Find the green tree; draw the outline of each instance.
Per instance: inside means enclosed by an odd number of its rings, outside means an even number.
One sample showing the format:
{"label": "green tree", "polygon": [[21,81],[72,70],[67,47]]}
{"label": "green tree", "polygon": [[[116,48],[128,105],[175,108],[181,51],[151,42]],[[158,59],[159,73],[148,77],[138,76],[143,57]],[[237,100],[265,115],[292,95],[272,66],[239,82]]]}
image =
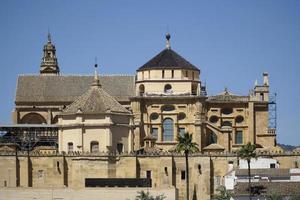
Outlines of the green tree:
{"label": "green tree", "polygon": [[193,153],[199,151],[198,146],[196,143],[192,142],[192,134],[190,134],[187,132],[183,134],[184,135],[178,134],[177,139],[178,143],[176,147],[176,151],[179,152],[184,152],[185,157],[186,171],[185,169],[186,175],[186,199],[189,200],[189,166],[188,157],[189,153]]}
{"label": "green tree", "polygon": [[221,186],[217,188],[217,190],[219,193],[220,194],[216,195],[216,200],[230,200],[232,196],[232,195],[231,193],[227,191],[225,186]]}
{"label": "green tree", "polygon": [[149,191],[145,192],[142,190],[143,191],[139,191],[137,196],[136,196],[135,200],[164,200],[166,197],[163,195],[159,195],[155,197],[149,194],[151,193],[147,192]]}
{"label": "green tree", "polygon": [[250,142],[246,144],[248,145],[244,145],[238,152],[238,156],[242,159],[246,160],[247,161],[248,169],[248,183],[249,195],[249,199],[251,200],[252,193],[251,188],[251,178],[250,163],[252,158],[256,158],[257,156],[255,151],[256,149],[256,147],[253,143],[253,146]]}

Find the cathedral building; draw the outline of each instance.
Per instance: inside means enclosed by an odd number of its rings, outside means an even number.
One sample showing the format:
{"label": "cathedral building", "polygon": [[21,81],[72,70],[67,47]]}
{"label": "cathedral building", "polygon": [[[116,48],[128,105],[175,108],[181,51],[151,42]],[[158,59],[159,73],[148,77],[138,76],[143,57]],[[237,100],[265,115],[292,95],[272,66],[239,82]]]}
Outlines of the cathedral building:
{"label": "cathedral building", "polygon": [[[224,185],[236,195],[244,195],[246,190],[242,181],[237,180],[244,177],[239,156],[234,152],[249,142],[256,145],[259,159],[271,159],[272,163],[263,162],[263,170],[275,174],[281,172],[299,174],[300,151],[286,152],[276,145],[276,131],[269,123],[269,106],[272,102],[269,98],[269,78],[266,72],[262,74],[262,83],[255,83],[249,94],[237,95],[226,89],[215,95],[207,95],[206,88],[200,78],[200,68],[185,59],[171,48],[170,35],[166,34],[166,47],[159,53],[137,69],[135,75],[100,75],[96,62],[94,75],[61,75],[54,45],[48,33],[48,40],[44,48],[39,74],[33,75],[22,75],[18,76],[14,109],[12,113],[13,125],[0,126],[0,189],[0,195],[16,199],[18,195],[28,195],[33,198],[43,199],[43,191],[50,191],[53,198],[67,199],[76,194],[79,200],[91,196],[96,199],[100,196],[104,199],[133,199],[137,191],[147,190],[167,195],[167,199],[186,199],[186,185],[187,175],[185,158],[182,154],[174,152],[178,135],[188,132],[193,135],[193,139],[201,151],[189,156],[189,192],[194,199],[206,200],[214,198],[220,185]],[[300,179],[285,177],[284,181],[291,179],[293,187],[300,187]],[[258,180],[255,174],[255,181],[263,186],[276,184],[267,184],[265,179]],[[280,188],[287,182],[279,183]],[[274,167],[283,169],[269,169]],[[260,163],[257,168],[261,168]]]}
{"label": "cathedral building", "polygon": [[14,124],[37,124],[52,125],[58,128],[58,151],[105,152],[109,151],[128,152],[152,148],[161,151],[172,151],[177,142],[177,135],[187,132],[193,134],[193,140],[199,145],[201,152],[229,152],[234,151],[246,143],[250,142],[261,148],[273,148],[276,143],[276,134],[274,129],[270,129],[268,124],[269,114],[269,86],[268,73],[263,73],[263,84],[256,84],[248,95],[236,95],[226,89],[222,92],[213,96],[208,96],[200,78],[200,69],[185,59],[171,48],[169,34],[166,35],[166,48],[142,66],[137,68],[136,75],[117,75],[99,76],[96,71],[94,76],[68,75],[61,75],[56,55],[56,50],[49,33],[47,43],[44,47],[42,60],[40,68],[40,74],[34,75],[22,75],[18,76],[14,111],[12,115]]}

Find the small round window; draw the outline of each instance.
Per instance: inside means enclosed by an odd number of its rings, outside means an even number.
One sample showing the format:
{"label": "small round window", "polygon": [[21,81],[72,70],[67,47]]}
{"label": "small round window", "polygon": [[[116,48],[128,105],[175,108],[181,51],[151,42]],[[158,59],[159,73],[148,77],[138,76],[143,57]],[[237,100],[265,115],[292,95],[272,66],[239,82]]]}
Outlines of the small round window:
{"label": "small round window", "polygon": [[152,113],[150,116],[151,121],[152,120],[154,120],[158,119],[159,116],[158,113]]}
{"label": "small round window", "polygon": [[170,84],[166,84],[164,88],[164,92],[166,93],[170,93],[172,90],[172,86]]}
{"label": "small round window", "polygon": [[244,121],[244,117],[240,115],[236,117],[236,120],[235,118],[236,123],[242,123]]}
{"label": "small round window", "polygon": [[182,112],[178,114],[178,120],[182,120],[186,118],[186,114]]}
{"label": "small round window", "polygon": [[210,117],[209,120],[211,123],[217,123],[219,119],[217,116],[214,115]]}
{"label": "small round window", "polygon": [[233,111],[233,109],[231,108],[224,108],[220,111],[222,111],[222,114],[228,115],[232,113]]}

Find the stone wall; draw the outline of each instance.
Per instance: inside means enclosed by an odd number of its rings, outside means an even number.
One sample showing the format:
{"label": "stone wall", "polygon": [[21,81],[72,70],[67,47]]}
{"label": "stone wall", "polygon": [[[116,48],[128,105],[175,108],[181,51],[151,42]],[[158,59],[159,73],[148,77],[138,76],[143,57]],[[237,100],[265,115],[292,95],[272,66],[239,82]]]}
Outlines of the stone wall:
{"label": "stone wall", "polygon": [[[163,153],[141,154],[121,154],[123,155],[101,153],[97,154],[83,153],[75,152],[71,154],[62,154],[58,153],[52,154],[45,154],[21,152],[15,153],[6,153],[2,152],[0,155],[0,187],[3,188],[26,188],[31,187],[36,189],[65,188],[80,190],[85,189],[85,178],[147,178],[147,174],[152,180],[152,185],[151,189],[157,190],[169,188],[176,188],[179,200],[184,199],[185,195],[185,159],[183,155],[179,154]],[[228,153],[202,154],[199,153],[190,155],[189,160],[190,196],[202,200],[210,199],[211,195],[215,193],[218,186],[223,183],[224,177],[228,172],[237,168],[239,162],[236,154]],[[276,159],[279,163],[280,168],[292,168],[299,167],[300,161],[300,152],[260,152],[258,156]]]}

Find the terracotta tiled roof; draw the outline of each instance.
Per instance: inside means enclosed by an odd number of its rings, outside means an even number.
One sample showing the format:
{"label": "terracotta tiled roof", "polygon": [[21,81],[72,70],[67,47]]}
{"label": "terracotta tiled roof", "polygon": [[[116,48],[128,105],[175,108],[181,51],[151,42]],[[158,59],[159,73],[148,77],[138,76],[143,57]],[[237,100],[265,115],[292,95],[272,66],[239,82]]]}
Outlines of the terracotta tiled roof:
{"label": "terracotta tiled roof", "polygon": [[71,114],[80,113],[89,114],[108,113],[121,113],[130,114],[130,112],[125,108],[111,96],[106,92],[99,86],[91,86],[91,88],[77,99],[65,109],[63,110],[63,114]]}
{"label": "terracotta tiled roof", "polygon": [[[300,195],[300,182],[257,182],[252,184],[251,186],[254,196],[261,195],[268,195],[277,194],[283,196],[296,195]],[[234,192],[235,196],[242,196],[247,195],[249,194],[248,187],[248,183],[243,182],[239,182],[235,185]]]}
{"label": "terracotta tiled roof", "polygon": [[170,49],[166,49],[162,51],[157,55],[145,64],[138,69],[137,71],[145,70],[150,69],[186,69],[195,70],[199,71],[199,69],[190,63],[185,59],[174,51]]}
{"label": "terracotta tiled roof", "polygon": [[[61,76],[63,75],[55,76],[27,75],[19,76],[17,84],[16,96],[15,100],[17,105],[20,104],[29,102],[36,103],[50,102],[59,103],[70,103],[80,96],[88,90],[93,80],[93,76]],[[100,81],[104,90],[112,96],[119,101],[129,101],[129,98],[135,94],[135,77],[130,75],[122,76],[124,75],[115,75],[113,76],[100,76]]]}

